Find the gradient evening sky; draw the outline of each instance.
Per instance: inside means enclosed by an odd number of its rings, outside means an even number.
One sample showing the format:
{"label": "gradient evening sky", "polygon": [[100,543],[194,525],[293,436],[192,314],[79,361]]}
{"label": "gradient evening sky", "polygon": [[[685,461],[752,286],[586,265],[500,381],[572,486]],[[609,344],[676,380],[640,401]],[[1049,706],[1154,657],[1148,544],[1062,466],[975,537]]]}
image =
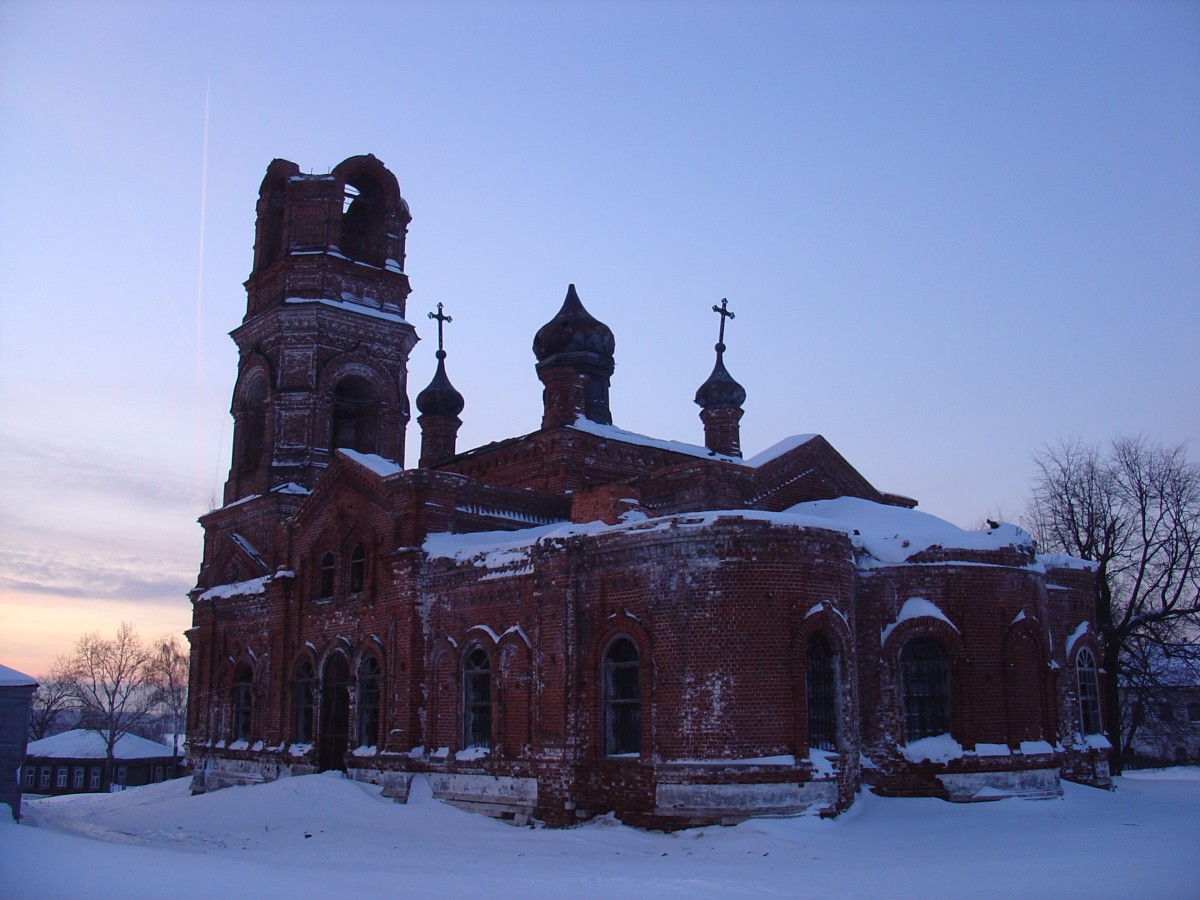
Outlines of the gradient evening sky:
{"label": "gradient evening sky", "polygon": [[373,152],[395,172],[413,212],[406,267],[414,288],[407,315],[422,336],[411,365],[410,397],[428,382],[434,364],[428,311],[445,302],[449,375],[467,400],[460,449],[538,428],[541,399],[529,344],[574,281],[587,308],[616,332],[618,361],[610,398],[617,426],[702,444],[694,391],[710,372],[717,324],[711,305],[730,298],[727,366],[748,392],[741,444],[749,456],[791,433],[821,432],[878,488],[919,498],[922,509],[964,526],[1021,514],[1037,448],[1071,435],[1094,441],[1133,432],[1175,444],[1200,433],[1200,3],[655,3],[76,3],[0,1],[0,661],[37,676],[83,632],[133,620],[146,637],[187,628],[202,536],[194,520],[220,496],[230,454],[229,402],[237,356],[228,334],[244,313],[258,184],[274,156],[323,173],[350,155]]}

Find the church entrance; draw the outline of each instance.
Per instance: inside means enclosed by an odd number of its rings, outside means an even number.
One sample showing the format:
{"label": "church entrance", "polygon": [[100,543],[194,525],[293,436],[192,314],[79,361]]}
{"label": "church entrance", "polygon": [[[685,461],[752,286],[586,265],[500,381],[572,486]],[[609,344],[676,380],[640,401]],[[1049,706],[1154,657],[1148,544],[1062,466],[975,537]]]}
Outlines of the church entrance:
{"label": "church entrance", "polygon": [[345,771],[345,754],[348,748],[349,704],[348,682],[349,678],[348,666],[345,656],[340,653],[333,653],[324,668],[321,684],[321,711],[318,744],[318,766],[321,771],[336,770]]}

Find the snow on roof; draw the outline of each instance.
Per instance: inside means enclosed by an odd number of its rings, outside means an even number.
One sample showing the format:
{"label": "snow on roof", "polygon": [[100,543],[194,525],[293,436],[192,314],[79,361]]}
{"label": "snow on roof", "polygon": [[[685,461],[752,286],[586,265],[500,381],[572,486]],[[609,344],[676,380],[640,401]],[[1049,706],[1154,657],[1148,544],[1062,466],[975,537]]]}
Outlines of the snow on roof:
{"label": "snow on roof", "polygon": [[[106,756],[104,739],[99,733],[83,729],[75,729],[27,744],[26,756],[31,757],[75,759],[102,759]],[[120,759],[141,759],[173,756],[171,747],[131,734],[126,734],[117,741],[114,750],[114,757]]]}
{"label": "snow on roof", "polygon": [[1032,545],[1032,539],[1025,531],[1013,525],[1001,523],[995,527],[980,531],[967,531],[932,515],[903,507],[890,506],[856,498],[844,497],[836,499],[805,502],[789,508],[786,512],[828,522],[825,526],[851,534],[859,545],[878,561],[885,563],[902,563],[915,554],[934,546],[950,549],[987,551]]}
{"label": "snow on roof", "polygon": [[294,305],[317,304],[356,313],[367,316],[401,324],[409,324],[400,314],[388,312],[365,305],[352,295],[343,295],[343,300],[336,300],[328,298],[303,298],[293,297],[285,298],[284,303]]}
{"label": "snow on roof", "polygon": [[341,448],[338,452],[354,462],[383,477],[397,474],[403,471],[402,467],[395,462],[378,455],[359,452],[351,449]]}
{"label": "snow on roof", "polygon": [[763,451],[745,461],[748,466],[759,467],[783,455],[789,451],[806,443],[819,436],[816,434],[800,434],[785,438]]}
{"label": "snow on roof", "polygon": [[740,465],[749,465],[740,458],[715,453],[701,446],[674,441],[659,439],[627,431],[611,425],[600,424],[579,415],[573,425],[569,426],[577,430],[607,439],[674,452],[687,455],[730,462]]}
{"label": "snow on roof", "polygon": [[1086,560],[1064,554],[1048,554],[1038,554],[1038,561],[1047,569],[1074,569],[1096,571],[1098,567],[1098,562]]}
{"label": "snow on roof", "polygon": [[[707,511],[628,521],[613,525],[596,522],[581,524],[553,524],[516,531],[429,534],[422,546],[428,556],[473,562],[478,567],[496,569],[512,567],[527,561],[533,546],[540,542],[576,536],[628,530],[644,531],[710,525],[719,518],[734,518],[837,531],[849,536],[854,544],[880,564],[901,564],[913,555],[937,544],[945,549],[994,550],[1031,543],[1031,537],[1018,527],[1004,524],[984,531],[967,531],[934,516],[906,508],[889,506],[855,498],[800,503],[781,513],[742,509]],[[870,565],[870,560],[858,564]]]}
{"label": "snow on roof", "polygon": [[34,679],[16,670],[0,664],[0,687],[19,686],[35,686],[39,683]]}
{"label": "snow on roof", "polygon": [[240,596],[256,595],[265,593],[266,585],[272,580],[272,576],[268,575],[244,581],[215,586],[206,590],[197,597],[197,601],[202,601]]}

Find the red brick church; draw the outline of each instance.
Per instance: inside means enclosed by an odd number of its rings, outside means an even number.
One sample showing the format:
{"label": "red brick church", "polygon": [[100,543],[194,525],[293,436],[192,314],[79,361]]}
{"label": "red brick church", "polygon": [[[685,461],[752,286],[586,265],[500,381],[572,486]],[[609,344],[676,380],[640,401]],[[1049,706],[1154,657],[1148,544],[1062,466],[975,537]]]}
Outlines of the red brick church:
{"label": "red brick church", "polygon": [[615,335],[585,309],[573,285],[532,340],[545,405],[540,428],[467,451],[455,443],[465,402],[447,373],[439,303],[436,375],[415,397],[422,447],[417,467],[405,468],[404,443],[410,416],[406,365],[418,337],[408,317],[405,239],[411,215],[394,176],[374,156],[358,156],[323,175],[304,174],[291,161],[272,161],[261,187],[246,316],[232,334],[239,350],[232,461],[222,506],[203,516],[204,554],[193,603],[190,733],[195,792],[334,769],[405,801],[414,776],[427,776],[436,797],[502,818],[566,825],[609,810],[630,823],[667,828],[768,814],[844,810],[864,784],[879,793],[964,800],[1059,794],[1061,778],[1107,784],[1091,568],[1075,559],[1040,555],[1022,530],[1000,523],[972,533],[915,510],[916,501],[876,489],[819,434],[794,436],[749,459],[742,457],[738,429],[747,393],[724,367],[725,302],[713,373],[697,390],[704,446],[646,437],[615,427],[609,403]]}

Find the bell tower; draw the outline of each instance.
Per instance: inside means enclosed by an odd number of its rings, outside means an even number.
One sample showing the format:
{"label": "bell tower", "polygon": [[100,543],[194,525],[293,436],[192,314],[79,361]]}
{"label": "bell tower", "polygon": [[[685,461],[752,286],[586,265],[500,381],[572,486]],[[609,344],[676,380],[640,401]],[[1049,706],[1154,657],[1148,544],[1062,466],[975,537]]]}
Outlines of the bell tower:
{"label": "bell tower", "polygon": [[418,337],[405,315],[410,286],[404,270],[406,232],[411,215],[394,176],[374,155],[349,157],[327,174],[303,174],[295,163],[276,158],[268,168],[259,192],[252,273],[245,283],[248,301],[245,317],[232,334],[240,353],[231,411],[234,419],[232,465],[223,496],[226,504],[293,482],[311,490],[337,447],[378,454],[403,465],[405,431],[410,416],[407,395],[407,359]]}

